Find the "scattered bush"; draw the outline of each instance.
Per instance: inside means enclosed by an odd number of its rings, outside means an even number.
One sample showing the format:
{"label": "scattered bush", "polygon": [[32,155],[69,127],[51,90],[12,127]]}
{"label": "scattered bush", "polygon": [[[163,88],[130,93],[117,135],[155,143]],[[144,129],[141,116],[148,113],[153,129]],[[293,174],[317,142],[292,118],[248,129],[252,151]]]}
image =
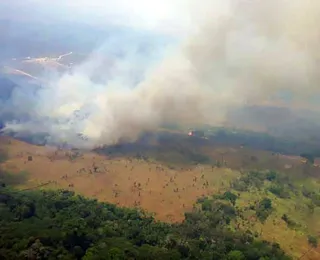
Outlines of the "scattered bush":
{"label": "scattered bush", "polygon": [[318,239],[316,237],[309,235],[308,237],[308,241],[309,245],[315,248],[317,248],[318,244]]}

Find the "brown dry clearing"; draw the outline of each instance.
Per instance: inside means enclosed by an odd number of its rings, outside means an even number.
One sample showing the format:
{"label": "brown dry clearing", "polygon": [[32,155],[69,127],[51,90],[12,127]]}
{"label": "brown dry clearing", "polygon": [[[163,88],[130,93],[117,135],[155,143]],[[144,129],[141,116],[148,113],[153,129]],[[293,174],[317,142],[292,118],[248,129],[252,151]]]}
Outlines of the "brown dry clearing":
{"label": "brown dry clearing", "polygon": [[[182,221],[184,217],[184,212],[191,210],[197,198],[202,196],[209,195],[217,192],[225,186],[230,178],[238,173],[226,174],[227,169],[219,169],[208,166],[171,169],[158,163],[147,162],[135,159],[113,159],[90,152],[84,153],[72,160],[70,151],[59,151],[55,148],[51,148],[32,145],[19,141],[7,138],[0,144],[8,151],[9,159],[3,165],[4,169],[14,173],[24,171],[29,174],[27,182],[21,185],[20,188],[28,188],[50,182],[46,187],[51,188],[66,188],[89,197],[94,197],[101,201],[105,201],[128,207],[139,207],[149,212],[155,213],[155,217],[160,220],[173,222]],[[28,161],[28,156],[32,156],[32,161]]]}

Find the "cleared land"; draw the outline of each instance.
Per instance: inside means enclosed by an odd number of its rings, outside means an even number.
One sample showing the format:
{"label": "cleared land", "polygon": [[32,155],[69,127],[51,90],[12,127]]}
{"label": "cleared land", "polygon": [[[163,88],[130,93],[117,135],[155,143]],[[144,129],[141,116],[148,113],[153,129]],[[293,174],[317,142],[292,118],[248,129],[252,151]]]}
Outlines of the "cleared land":
{"label": "cleared land", "polygon": [[87,196],[94,197],[99,200],[111,202],[121,206],[132,207],[139,207],[156,214],[156,219],[174,222],[183,220],[185,211],[190,211],[197,198],[219,192],[233,178],[239,174],[231,170],[214,168],[210,166],[197,166],[175,169],[169,168],[158,163],[135,159],[111,159],[106,156],[88,152],[76,156],[74,152],[57,150],[39,146],[35,146],[16,140],[9,139],[2,142],[2,147],[6,147],[10,159],[3,164],[3,168],[8,171],[14,173],[26,172],[26,181],[18,187],[25,189],[48,183],[45,188],[64,188],[73,190]]}

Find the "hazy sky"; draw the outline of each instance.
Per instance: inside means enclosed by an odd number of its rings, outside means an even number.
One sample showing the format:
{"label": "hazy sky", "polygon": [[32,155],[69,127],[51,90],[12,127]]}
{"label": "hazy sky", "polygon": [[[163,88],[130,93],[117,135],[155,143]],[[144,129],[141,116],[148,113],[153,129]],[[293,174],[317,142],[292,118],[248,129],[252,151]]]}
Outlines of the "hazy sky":
{"label": "hazy sky", "polygon": [[[49,0],[13,0],[11,1],[0,1],[0,17],[11,17],[36,20],[35,19],[71,20],[100,25],[108,25],[112,24],[128,26],[140,29],[156,30],[167,33],[183,33],[192,29],[195,25],[194,16],[198,21],[201,17],[205,18],[209,15],[214,15],[215,11],[221,12],[227,9],[229,1],[218,1],[202,0],[200,6],[196,0],[67,0],[57,0],[53,1]],[[208,9],[208,5],[215,7]]]}
{"label": "hazy sky", "polygon": [[[162,1],[151,1],[137,0],[133,1],[127,0],[67,0],[69,1],[59,0],[52,1],[46,0],[27,0],[25,1],[14,1],[10,3],[0,3],[0,5],[6,5],[8,9],[11,8],[11,15],[19,14],[26,18],[33,19],[42,18],[45,16],[50,18],[48,19],[63,20],[68,19],[75,20],[92,24],[104,24],[102,25],[117,24],[135,27],[135,28],[160,29],[179,27],[188,20],[188,15],[181,10],[181,0],[171,1],[166,0]],[[186,20],[182,23],[181,18]]]}

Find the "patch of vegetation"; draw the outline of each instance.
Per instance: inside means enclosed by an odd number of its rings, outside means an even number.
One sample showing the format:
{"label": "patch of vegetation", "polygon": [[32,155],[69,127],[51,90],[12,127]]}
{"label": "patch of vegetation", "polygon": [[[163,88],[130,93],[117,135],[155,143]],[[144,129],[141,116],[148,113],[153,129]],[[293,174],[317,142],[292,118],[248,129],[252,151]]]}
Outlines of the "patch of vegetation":
{"label": "patch of vegetation", "polygon": [[[22,184],[26,182],[28,178],[28,173],[23,171],[14,174],[3,170],[1,166],[0,167],[0,186],[2,187],[9,186],[7,185],[12,186]],[[0,163],[1,163],[5,162],[8,158],[8,156],[6,152],[0,149]]]}
{"label": "patch of vegetation", "polygon": [[28,178],[28,173],[23,171],[15,174],[4,171],[0,169],[0,184],[7,186],[7,185],[11,186],[18,185],[22,184],[26,182]]}
{"label": "patch of vegetation", "polygon": [[259,220],[263,223],[265,222],[268,217],[272,212],[272,201],[268,198],[263,198],[258,204],[256,208],[256,214]]}
{"label": "patch of vegetation", "polygon": [[3,150],[0,149],[0,163],[6,162],[5,161],[9,158],[8,157],[7,153]]}
{"label": "patch of vegetation", "polygon": [[296,228],[298,225],[297,223],[290,218],[287,214],[283,214],[281,218],[282,220],[286,222],[287,226],[292,229]]}
{"label": "patch of vegetation", "polygon": [[318,239],[314,236],[309,235],[308,237],[308,241],[309,245],[315,248],[317,248],[318,244]]}
{"label": "patch of vegetation", "polygon": [[235,190],[243,192],[248,191],[251,189],[255,189],[260,190],[264,187],[268,187],[265,189],[267,190],[275,195],[280,198],[284,198],[286,199],[290,198],[290,194],[294,189],[294,188],[288,177],[284,176],[279,173],[275,171],[248,171],[250,172],[243,173],[239,179],[233,181],[232,186]]}
{"label": "patch of vegetation", "polygon": [[311,200],[311,203],[318,207],[320,207],[320,193],[313,190],[310,190],[305,187],[303,187],[302,190],[302,195]]}
{"label": "patch of vegetation", "polygon": [[[106,203],[100,203],[92,199],[86,199],[69,191],[28,191],[20,192],[6,188],[0,188],[0,259],[83,259],[87,260],[98,259],[148,259],[152,260],[175,259],[276,259],[280,260],[291,259],[275,244],[271,244],[265,241],[259,241],[248,232],[230,231],[229,223],[236,215],[236,210],[229,201],[224,201],[206,198],[201,202],[203,210],[197,210],[185,214],[186,220],[181,224],[172,225],[156,221],[145,213],[135,209],[119,208],[114,205]],[[231,194],[225,194],[228,199]]]}
{"label": "patch of vegetation", "polygon": [[250,172],[246,172],[241,175],[240,178],[234,181],[231,186],[236,190],[241,191],[247,191],[251,188],[255,188],[258,189],[262,188],[264,184],[264,180],[266,180],[268,175],[265,172],[261,171],[248,171]]}
{"label": "patch of vegetation", "polygon": [[268,189],[269,191],[275,195],[280,198],[284,198],[286,199],[290,198],[290,194],[286,189],[284,185],[278,184],[272,184]]}
{"label": "patch of vegetation", "polygon": [[209,218],[212,222],[211,224],[219,225],[219,224],[223,223],[228,225],[232,219],[236,217],[236,211],[234,207],[228,203],[226,203],[222,202],[215,198],[214,199],[210,199],[206,198],[201,203],[201,209],[203,212],[207,212],[207,215],[213,215]]}
{"label": "patch of vegetation", "polygon": [[230,191],[226,191],[224,194],[220,195],[213,196],[218,199],[230,201],[233,206],[235,206],[236,201],[238,197],[238,196],[233,193]]}
{"label": "patch of vegetation", "polygon": [[234,250],[230,252],[229,252],[227,256],[227,260],[244,260],[246,259],[244,255],[241,251]]}
{"label": "patch of vegetation", "polygon": [[73,161],[79,158],[81,158],[82,154],[80,150],[76,149],[72,149],[70,153],[67,154],[67,157],[68,155],[70,161]]}
{"label": "patch of vegetation", "polygon": [[301,157],[306,159],[309,163],[314,164],[315,160],[315,156],[313,154],[307,153],[304,153],[300,154]]}

